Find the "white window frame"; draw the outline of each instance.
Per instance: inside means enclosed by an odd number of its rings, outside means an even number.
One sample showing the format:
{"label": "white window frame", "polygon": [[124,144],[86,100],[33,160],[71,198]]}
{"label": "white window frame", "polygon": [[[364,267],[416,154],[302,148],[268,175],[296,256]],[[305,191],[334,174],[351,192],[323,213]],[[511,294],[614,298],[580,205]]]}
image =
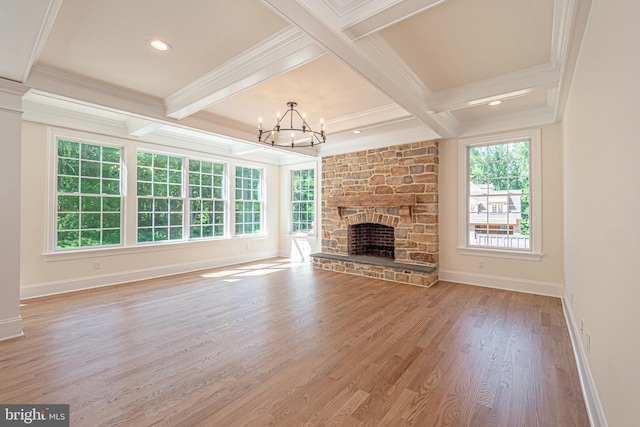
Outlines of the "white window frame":
{"label": "white window frame", "polygon": [[[172,244],[188,241],[188,234],[186,234],[188,229],[185,225],[185,221],[188,217],[189,208],[185,205],[188,203],[185,193],[187,191],[185,188],[187,176],[185,170],[185,161],[188,162],[188,156],[182,153],[174,153],[138,147],[135,148],[135,177],[136,187],[132,197],[135,201],[135,214],[136,218],[135,225],[135,245],[144,246]],[[181,200],[183,205],[182,210],[183,219],[182,224],[182,239],[173,239],[145,241],[138,241],[138,234],[139,230],[138,217],[139,213],[138,208],[138,200],[141,198],[150,198],[154,200],[158,198],[166,198],[169,204],[171,200]],[[139,152],[154,155],[160,155],[169,157],[180,158],[182,161],[182,168],[181,172],[182,176],[181,193],[181,198],[166,196],[158,196],[152,195],[142,196],[137,193],[138,177],[137,179],[138,157]],[[166,214],[170,215],[171,211]]]}
{"label": "white window frame", "polygon": [[[186,217],[185,228],[186,235],[189,241],[201,241],[223,239],[228,239],[230,231],[229,223],[230,213],[230,188],[229,184],[230,176],[230,166],[228,161],[196,156],[191,156],[187,155],[185,158],[187,166],[185,172],[186,188],[185,186],[186,196],[186,200],[185,213]],[[222,200],[212,198],[215,206],[216,201],[221,201],[224,203],[223,224],[224,226],[223,235],[217,236],[194,238],[191,237],[191,210],[190,201],[198,198],[191,198],[189,179],[189,160],[194,160],[202,162],[208,162],[214,164],[222,164],[224,169],[222,177]]]}
{"label": "white window frame", "polygon": [[[264,236],[268,234],[266,227],[267,222],[266,217],[267,204],[266,201],[266,188],[267,172],[265,167],[246,163],[235,163],[230,169],[228,173],[229,180],[231,183],[229,190],[230,194],[228,198],[233,209],[229,214],[230,235],[234,238],[245,238],[259,236]],[[236,196],[236,167],[245,168],[260,170],[260,196],[259,200],[260,206],[260,232],[256,233],[248,233],[236,234],[236,211],[235,206],[237,201]]]}
{"label": "white window frame", "polygon": [[[46,241],[43,256],[46,262],[76,259],[84,259],[102,256],[146,253],[181,248],[206,248],[215,240],[222,240],[235,238],[252,239],[264,239],[269,233],[268,227],[267,196],[268,165],[261,163],[243,162],[199,150],[199,146],[187,144],[183,147],[159,148],[153,144],[105,135],[54,127],[47,127],[46,213],[45,218]],[[189,215],[188,194],[183,194],[184,205],[183,239],[141,243],[137,242],[137,151],[148,152],[183,158],[187,166],[183,168],[183,184],[188,191],[188,177],[187,172],[189,158],[225,164],[224,185],[225,203],[225,236],[191,239],[189,233]],[[121,210],[121,238],[120,245],[96,246],[62,249],[56,249],[57,185],[57,139],[117,148],[121,148],[121,175],[120,179],[122,203]],[[261,170],[261,233],[238,235],[234,234],[235,181],[231,175],[235,170],[235,166],[247,167]]]}
{"label": "white window frame", "polygon": [[[318,170],[315,164],[307,164],[303,165],[299,165],[288,169],[287,180],[287,201],[288,199],[287,208],[287,229],[289,234],[297,236],[313,236],[317,234],[318,224],[318,181],[319,183],[318,174]],[[302,171],[305,170],[314,170],[314,184],[313,203],[314,211],[313,232],[293,232],[293,204],[294,203],[293,196],[294,192],[293,183],[293,174],[298,171]]]}
{"label": "white window frame", "polygon": [[[461,139],[458,142],[458,222],[459,226],[458,235],[458,253],[465,255],[481,256],[525,260],[540,261],[543,255],[542,250],[541,177],[541,145],[539,128],[521,131]],[[530,209],[530,248],[527,250],[511,248],[488,248],[469,245],[468,238],[469,206],[469,149],[480,146],[521,141],[529,140]]]}
{"label": "white window frame", "polygon": [[[78,252],[91,252],[105,250],[121,249],[125,246],[126,233],[125,220],[126,215],[125,206],[127,198],[127,175],[125,159],[125,147],[117,138],[105,137],[95,138],[88,134],[69,130],[63,130],[48,127],[47,134],[48,147],[47,196],[46,227],[47,231],[46,244],[46,253],[53,254],[66,254]],[[67,248],[57,248],[57,201],[58,195],[57,186],[58,168],[57,164],[58,154],[57,146],[59,140],[71,141],[81,144],[87,144],[119,149],[121,153],[120,168],[120,195],[121,200],[120,223],[120,243],[112,245],[103,245]]]}

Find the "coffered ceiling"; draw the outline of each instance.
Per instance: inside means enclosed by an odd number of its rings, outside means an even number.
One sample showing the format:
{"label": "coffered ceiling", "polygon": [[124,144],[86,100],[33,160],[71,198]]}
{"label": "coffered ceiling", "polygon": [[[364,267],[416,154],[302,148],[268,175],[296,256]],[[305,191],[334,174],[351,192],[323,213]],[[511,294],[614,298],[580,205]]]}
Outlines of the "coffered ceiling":
{"label": "coffered ceiling", "polygon": [[[275,163],[290,163],[302,156],[314,156],[424,139],[458,137],[559,122],[592,0],[191,0],[29,0],[1,0],[0,37],[11,42],[0,45],[0,78],[21,82],[34,89],[25,97],[25,119],[62,124],[71,112],[119,135],[151,141],[172,138],[192,138],[237,156],[259,153],[262,158]],[[287,101],[295,101],[314,128],[322,117],[327,125],[327,143],[316,148],[276,149],[256,143],[258,117],[270,127],[277,112],[284,112]],[[148,43],[156,37],[172,45],[167,52],[155,51]]]}

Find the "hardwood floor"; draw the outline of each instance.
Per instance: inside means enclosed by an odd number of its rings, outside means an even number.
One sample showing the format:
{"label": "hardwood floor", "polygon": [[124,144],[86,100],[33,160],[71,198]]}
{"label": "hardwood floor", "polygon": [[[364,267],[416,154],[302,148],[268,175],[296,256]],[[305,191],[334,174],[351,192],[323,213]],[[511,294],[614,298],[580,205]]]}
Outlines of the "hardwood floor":
{"label": "hardwood floor", "polygon": [[294,265],[280,259],[26,301],[22,309],[26,337],[0,342],[0,403],[70,403],[72,426],[243,426],[247,425],[306,426],[342,425],[355,426],[589,426],[560,299],[440,282],[429,289],[311,269],[310,264]]}

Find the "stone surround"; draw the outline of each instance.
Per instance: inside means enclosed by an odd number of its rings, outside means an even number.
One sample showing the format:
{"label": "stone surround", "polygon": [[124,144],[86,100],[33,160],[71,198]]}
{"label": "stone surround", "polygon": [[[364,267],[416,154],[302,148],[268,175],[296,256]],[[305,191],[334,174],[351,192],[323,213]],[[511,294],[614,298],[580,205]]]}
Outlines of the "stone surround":
{"label": "stone surround", "polygon": [[394,227],[395,262],[435,268],[433,272],[403,271],[377,266],[359,264],[347,270],[344,261],[313,257],[314,267],[330,270],[425,286],[430,286],[438,280],[439,239],[438,234],[438,141],[424,141],[332,156],[322,157],[322,197],[321,210],[322,232],[322,254],[349,255],[349,225],[368,223],[380,224]]}

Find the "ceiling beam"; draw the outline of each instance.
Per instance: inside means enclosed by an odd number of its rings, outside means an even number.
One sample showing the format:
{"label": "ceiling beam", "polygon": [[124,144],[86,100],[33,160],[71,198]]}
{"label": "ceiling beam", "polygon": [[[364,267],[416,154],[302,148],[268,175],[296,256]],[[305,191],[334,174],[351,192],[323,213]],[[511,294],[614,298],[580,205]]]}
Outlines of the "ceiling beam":
{"label": "ceiling beam", "polygon": [[440,120],[436,120],[431,114],[423,93],[417,92],[415,87],[394,75],[381,70],[380,64],[386,63],[386,59],[374,50],[364,50],[365,45],[358,43],[364,39],[354,42],[337,27],[337,18],[335,14],[324,2],[287,0],[262,0],[271,8],[293,24],[297,25],[317,42],[355,72],[396,103],[402,108],[432,129],[439,135],[443,137],[450,137],[454,135],[454,128]]}
{"label": "ceiling beam", "polygon": [[379,31],[386,27],[390,26],[425,10],[444,2],[446,0],[406,0],[402,1],[392,0],[376,0],[363,2],[360,6],[340,17],[341,30],[353,40],[356,40],[360,38]]}
{"label": "ceiling beam", "polygon": [[191,83],[173,94],[164,99],[167,117],[181,119],[272,78],[292,70],[313,60],[323,55],[326,51],[305,34],[294,27],[288,27]]}
{"label": "ceiling beam", "polygon": [[0,56],[2,60],[0,64],[0,77],[22,83],[26,82],[32,67],[37,61],[43,49],[62,3],[62,0],[32,0],[27,2],[19,1],[2,2],[2,13],[0,13],[0,37],[3,41],[3,47],[0,47]]}

